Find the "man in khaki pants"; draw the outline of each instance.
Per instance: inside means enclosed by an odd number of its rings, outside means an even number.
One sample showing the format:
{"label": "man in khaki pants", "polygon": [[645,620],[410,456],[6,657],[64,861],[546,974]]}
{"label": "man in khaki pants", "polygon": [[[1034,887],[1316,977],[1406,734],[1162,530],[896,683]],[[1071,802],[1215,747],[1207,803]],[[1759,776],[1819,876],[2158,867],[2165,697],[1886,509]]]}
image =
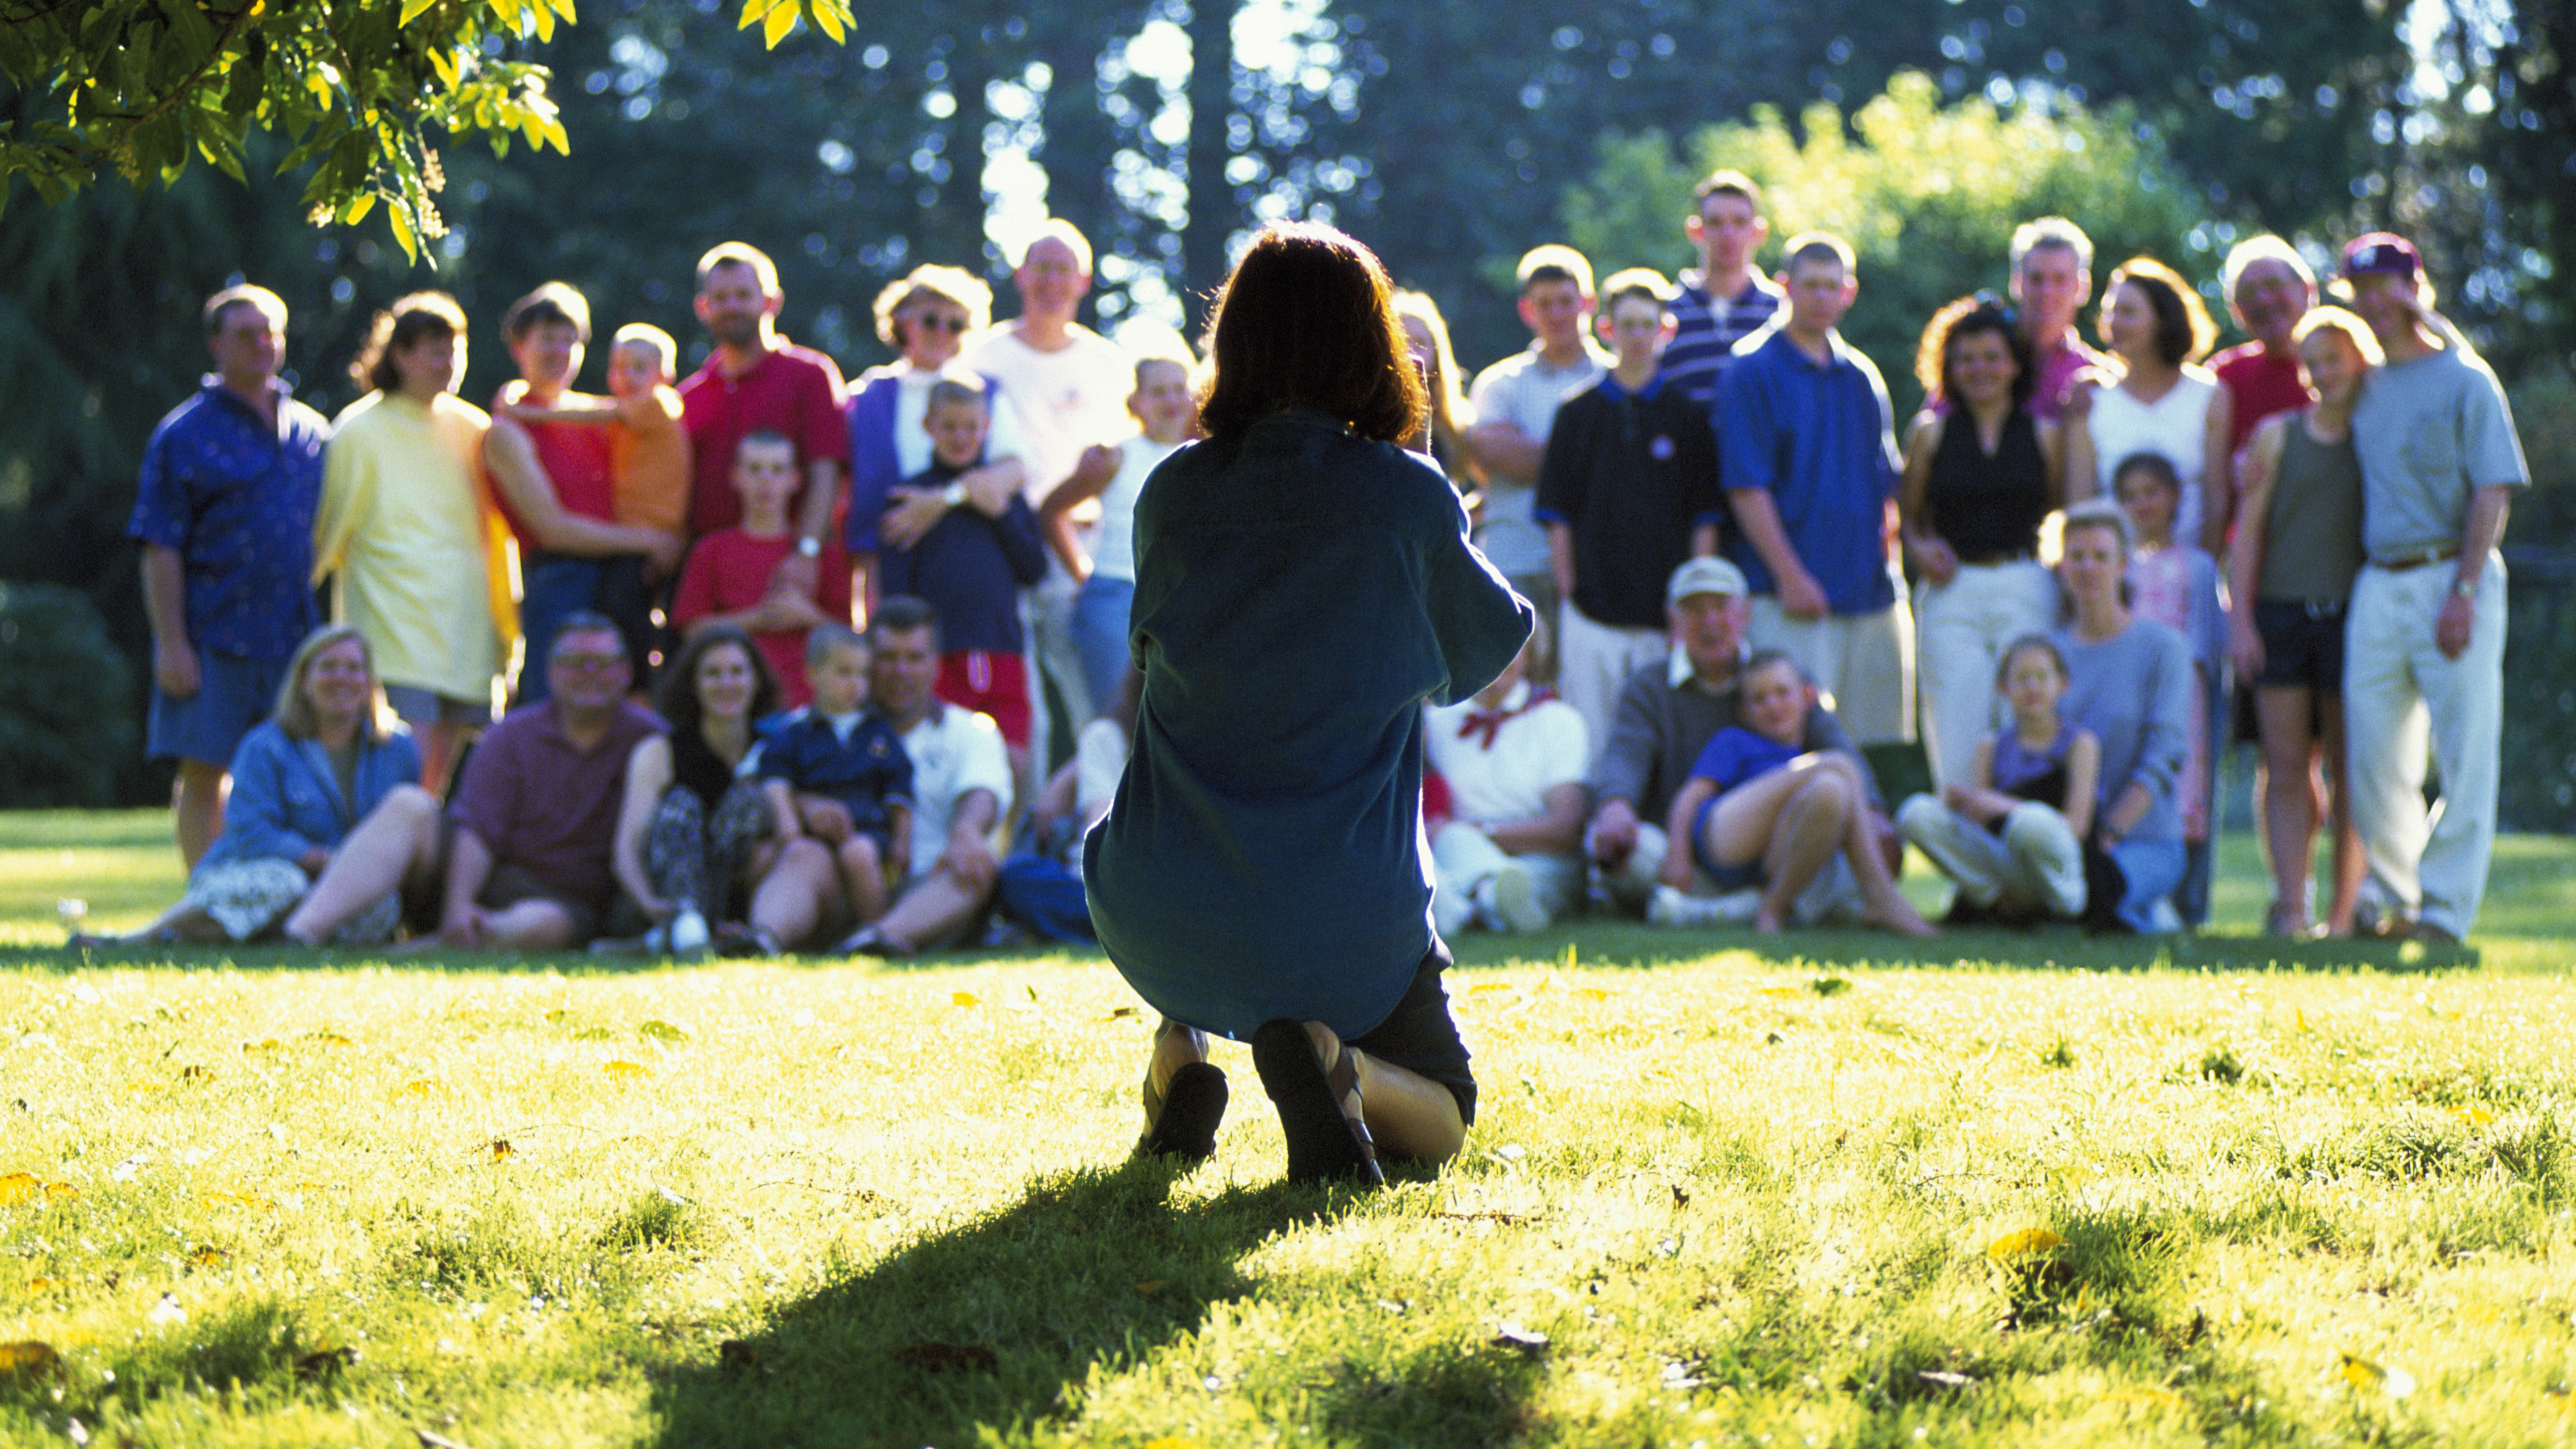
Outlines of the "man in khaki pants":
{"label": "man in khaki pants", "polygon": [[[2356,582],[2347,625],[2345,704],[2353,809],[2378,897],[2391,906],[2379,929],[2437,944],[2456,944],[2475,925],[2494,837],[2507,605],[2503,563],[2496,553],[2514,490],[2529,486],[2529,475],[2502,388],[2486,365],[2426,322],[2432,299],[2417,250],[2402,237],[2373,232],[2348,245],[2339,284],[2384,347],[2387,362],[2368,379],[2351,422],[2363,474],[2366,564]],[[2428,813],[2422,799],[2428,738],[2440,776],[2441,802]]]}

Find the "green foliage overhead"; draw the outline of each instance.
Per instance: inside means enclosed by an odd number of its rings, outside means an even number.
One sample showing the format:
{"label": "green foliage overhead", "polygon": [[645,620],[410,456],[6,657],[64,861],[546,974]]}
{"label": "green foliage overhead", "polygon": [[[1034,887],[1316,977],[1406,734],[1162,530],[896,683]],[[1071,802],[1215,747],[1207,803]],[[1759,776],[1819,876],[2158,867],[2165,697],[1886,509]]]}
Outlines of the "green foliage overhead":
{"label": "green foliage overhead", "polygon": [[1591,175],[1564,193],[1561,212],[1567,235],[1602,271],[1642,263],[1670,273],[1697,263],[1682,229],[1698,179],[1720,167],[1742,170],[1762,185],[1773,234],[1761,264],[1775,268],[1781,243],[1804,229],[1829,229],[1852,243],[1859,257],[1860,298],[1842,330],[1882,367],[1901,408],[1921,396],[1909,373],[1921,327],[1938,306],[1981,287],[2004,291],[2010,233],[2022,220],[2053,214],[2078,218],[2096,243],[2096,281],[2122,258],[2143,251],[2193,271],[2185,237],[2205,214],[2158,146],[2138,137],[2123,109],[2097,113],[2069,105],[2050,116],[2022,106],[2005,115],[1981,98],[1943,108],[1936,85],[1921,74],[1902,72],[1846,122],[1837,108],[1819,103],[1802,115],[1796,133],[1775,107],[1756,106],[1749,121],[1706,127],[1689,137],[1685,162],[1660,132],[1604,136]]}
{"label": "green foliage overhead", "polygon": [[[531,146],[570,150],[541,65],[497,54],[510,39],[545,41],[576,16],[573,0],[401,0],[400,5],[252,0],[110,0],[74,5],[45,0],[11,0],[0,8],[0,70],[22,93],[16,115],[0,121],[0,203],[21,175],[48,204],[59,204],[103,175],[173,183],[197,157],[243,181],[246,139],[259,131],[293,142],[279,172],[313,164],[303,197],[315,221],[358,222],[383,201],[389,230],[408,255],[446,228],[432,195],[445,185],[431,133],[483,137],[503,155],[515,134]],[[743,0],[742,25],[759,24],[773,46],[808,15],[837,42],[849,21],[848,0]]]}

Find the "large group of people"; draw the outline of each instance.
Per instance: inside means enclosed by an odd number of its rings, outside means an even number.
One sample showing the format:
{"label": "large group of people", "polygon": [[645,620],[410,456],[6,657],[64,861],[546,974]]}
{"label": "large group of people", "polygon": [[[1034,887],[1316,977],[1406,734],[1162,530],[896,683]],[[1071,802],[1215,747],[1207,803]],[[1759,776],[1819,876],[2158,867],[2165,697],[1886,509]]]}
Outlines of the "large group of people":
{"label": "large group of people", "polygon": [[[1679,926],[1837,922],[1934,934],[1894,885],[1908,841],[1957,883],[1950,922],[2170,932],[2206,917],[2217,769],[2242,694],[2259,741],[2274,932],[2309,933],[2316,833],[2335,841],[2324,927],[2456,941],[2473,927],[2493,833],[2505,587],[2494,547],[2525,469],[2497,379],[2437,312],[2415,248],[2383,233],[2350,244],[2326,307],[2306,259],[2269,236],[2236,247],[2221,280],[2248,343],[2202,366],[2217,332],[2191,283],[2145,256],[2110,272],[2095,351],[2078,338],[2095,258],[2080,226],[2044,217],[2012,238],[2009,295],[1961,297],[1928,320],[1914,363],[1928,402],[1900,435],[1881,372],[1837,330],[1861,283],[1852,247],[1823,231],[1788,239],[1775,278],[1752,265],[1770,230],[1753,180],[1719,171],[1682,221],[1704,264],[1674,280],[1543,245],[1517,271],[1530,347],[1462,382],[1439,309],[1329,227],[1267,229],[1220,293],[1202,360],[1177,336],[1129,351],[1076,322],[1092,259],[1078,230],[1052,221],[1012,259],[1020,315],[995,324],[989,287],[964,269],[926,264],[884,289],[873,311],[895,361],[857,377],[780,335],[776,270],[741,242],[709,250],[695,276],[707,360],[683,380],[674,338],[644,323],[615,332],[605,398],[578,393],[591,305],[559,282],[513,302],[500,322],[518,377],[483,410],[457,397],[469,323],[451,297],[415,292],[384,309],[350,371],[363,396],[327,423],[280,382],[286,308],[255,285],[219,291],[203,311],[215,372],[152,436],[133,518],[155,646],[150,750],[177,761],[174,820],[190,883],[146,937],[463,948],[915,954],[1011,931],[1094,938],[1164,1019],[1145,1083],[1148,1147],[1203,1155],[1226,1096],[1205,1033],[1250,1039],[1301,1177],[1374,1176],[1374,1150],[1440,1158],[1473,1118],[1474,1086],[1438,981],[1452,933],[1533,931],[1588,908]],[[1935,789],[1891,805],[1869,753],[1917,737]]]}

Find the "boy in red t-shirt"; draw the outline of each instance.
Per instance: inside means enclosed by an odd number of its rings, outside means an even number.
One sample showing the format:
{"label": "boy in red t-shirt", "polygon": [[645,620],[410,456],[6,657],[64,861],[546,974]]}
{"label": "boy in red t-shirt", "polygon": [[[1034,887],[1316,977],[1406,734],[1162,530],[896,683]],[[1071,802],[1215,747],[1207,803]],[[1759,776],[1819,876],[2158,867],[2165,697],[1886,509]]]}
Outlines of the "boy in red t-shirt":
{"label": "boy in red t-shirt", "polygon": [[788,508],[802,488],[793,440],[773,429],[747,433],[738,445],[730,479],[743,500],[740,523],[702,537],[687,557],[671,612],[672,623],[685,633],[708,622],[729,622],[749,631],[781,681],[783,707],[793,708],[811,702],[804,657],[807,631],[821,623],[850,624],[852,612],[851,568],[838,541],[827,539],[821,556],[816,600],[772,584],[777,567],[797,543]]}

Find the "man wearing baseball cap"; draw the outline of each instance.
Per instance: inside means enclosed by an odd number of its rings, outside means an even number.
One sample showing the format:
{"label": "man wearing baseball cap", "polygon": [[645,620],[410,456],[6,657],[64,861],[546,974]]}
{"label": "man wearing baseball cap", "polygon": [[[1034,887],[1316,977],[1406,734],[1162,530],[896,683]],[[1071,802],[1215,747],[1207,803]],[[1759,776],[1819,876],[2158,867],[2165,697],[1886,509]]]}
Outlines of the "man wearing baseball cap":
{"label": "man wearing baseball cap", "polygon": [[[1585,839],[1603,886],[1617,905],[1641,910],[1652,895],[1668,848],[1662,823],[1700,753],[1719,730],[1739,722],[1738,674],[1746,651],[1747,583],[1739,567],[1720,557],[1698,557],[1681,564],[1668,583],[1666,613],[1674,643],[1667,659],[1630,673],[1619,695],[1608,738],[1596,756],[1589,786],[1594,806]],[[1845,726],[1821,705],[1809,712],[1802,749],[1844,751],[1858,763],[1871,811],[1882,838],[1894,838],[1876,782]],[[1857,885],[1840,856],[1831,856],[1796,902],[1797,919],[1811,921],[1858,902]],[[1741,912],[1728,913],[1720,900],[1707,899],[1715,884],[1703,881],[1690,918],[1661,924],[1712,924],[1748,921],[1760,891],[1741,892]]]}
{"label": "man wearing baseball cap", "polygon": [[[2372,328],[2387,355],[2362,392],[2350,424],[2363,475],[2366,564],[2355,585],[2348,617],[2344,690],[2353,811],[2379,897],[2412,914],[2387,917],[2381,929],[2438,944],[2457,943],[2474,925],[2485,884],[2494,836],[2507,602],[2503,563],[2497,553],[2513,490],[2529,486],[2529,475],[2503,390],[2489,367],[2430,320],[2432,293],[2415,246],[2391,233],[2370,233],[2350,242],[2335,289]],[[2443,804],[2430,814],[2423,801],[2427,724]]]}

